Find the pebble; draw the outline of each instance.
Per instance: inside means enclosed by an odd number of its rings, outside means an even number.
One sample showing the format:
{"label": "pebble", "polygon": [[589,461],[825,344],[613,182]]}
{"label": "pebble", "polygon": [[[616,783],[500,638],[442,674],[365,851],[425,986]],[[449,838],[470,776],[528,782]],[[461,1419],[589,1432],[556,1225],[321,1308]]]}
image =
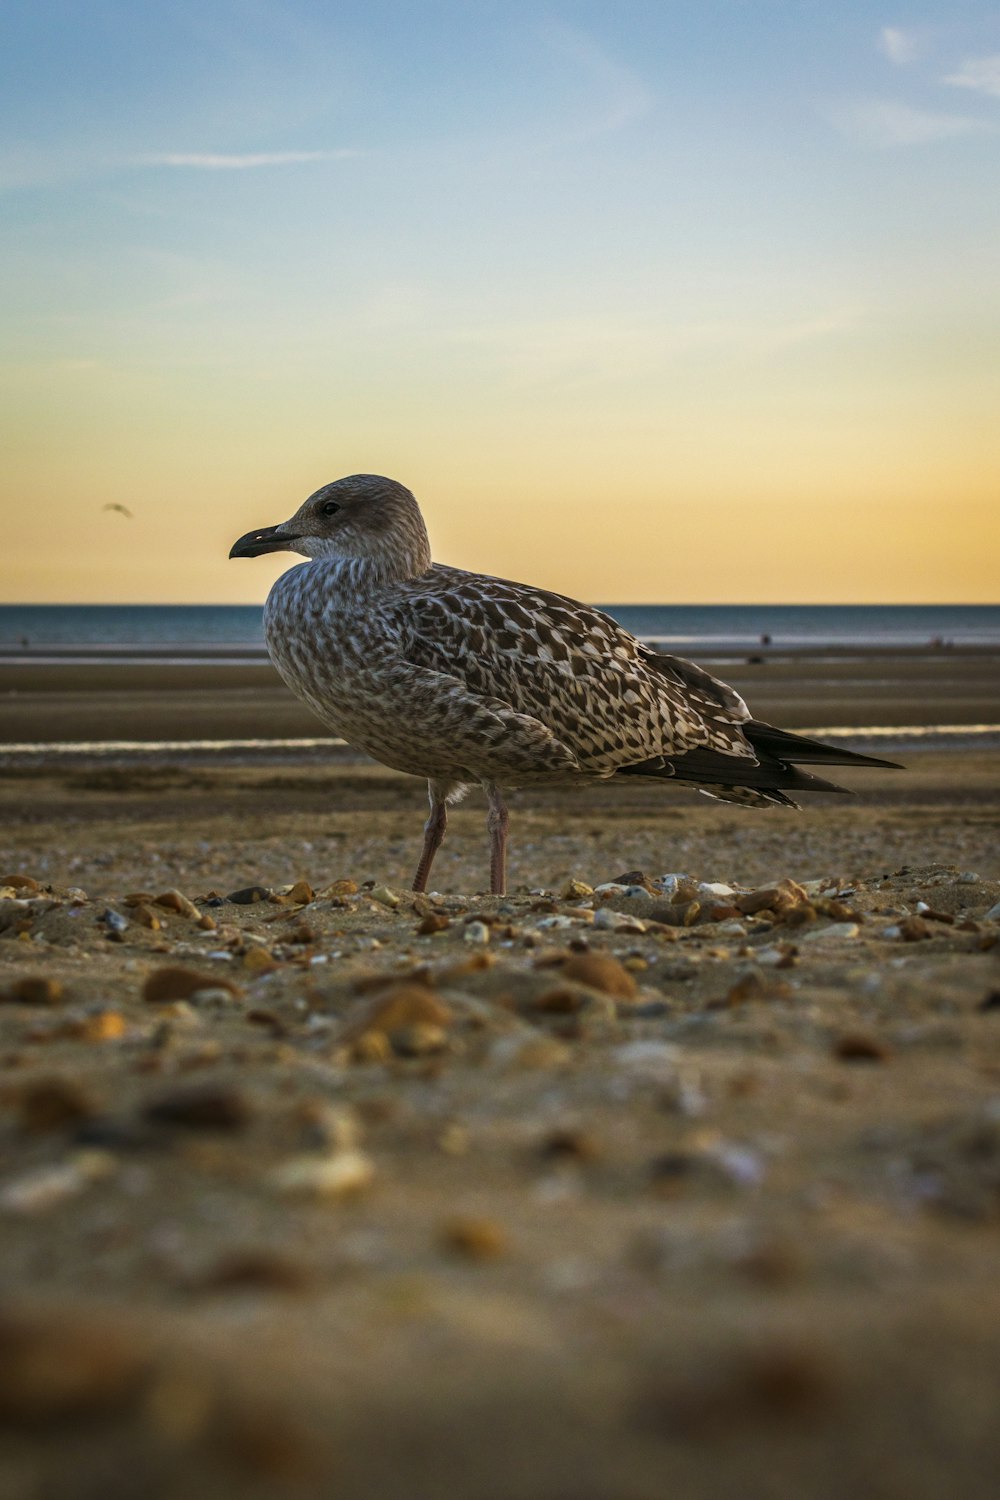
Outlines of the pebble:
{"label": "pebble", "polygon": [[268,1177],[271,1184],[281,1192],[320,1198],[339,1198],[359,1193],[371,1185],[375,1175],[375,1166],[370,1157],[358,1150],[341,1150],[329,1156],[302,1155],[291,1158],[273,1170]]}
{"label": "pebble", "polygon": [[[141,1389],[150,1359],[148,1345],[116,1330],[107,1316],[90,1321],[68,1313],[65,1307],[27,1311],[6,1306],[0,1314],[0,1420],[13,1426],[31,1427],[36,1433],[45,1425],[81,1417],[108,1414],[132,1403]],[[39,1461],[33,1459],[29,1470],[34,1475]]]}
{"label": "pebble", "polygon": [[860,933],[860,926],[854,922],[835,922],[826,926],[812,929],[801,934],[800,942],[847,939],[856,939]]}
{"label": "pebble", "polygon": [[400,905],[400,898],[396,893],[386,886],[377,886],[368,893],[370,900],[386,907],[393,909]]}
{"label": "pebble", "polygon": [[94,1115],[96,1110],[93,1100],[77,1082],[69,1078],[56,1075],[32,1080],[21,1090],[18,1100],[20,1123],[23,1129],[33,1133],[39,1133],[57,1130],[74,1125]]}
{"label": "pebble", "polygon": [[638,992],[636,983],[632,976],[616,958],[609,954],[594,952],[572,954],[563,964],[560,971],[564,978],[621,999],[633,999]]}
{"label": "pebble", "polygon": [[833,1054],[838,1060],[848,1062],[885,1062],[891,1057],[891,1050],[885,1042],[872,1034],[860,1032],[847,1032],[840,1036],[833,1045]]}
{"label": "pebble", "polygon": [[996,921],[1000,922],[1000,902],[998,902],[988,910],[984,915],[983,920],[990,921]]}
{"label": "pebble", "polygon": [[191,900],[174,887],[155,898],[154,904],[182,915],[192,920],[200,920],[201,913]]}
{"label": "pebble", "polygon": [[614,911],[607,907],[603,907],[595,913],[593,927],[605,930],[634,932],[638,934],[644,934],[647,930],[645,922],[630,914]]}
{"label": "pebble", "polygon": [[448,1036],[444,1028],[437,1025],[423,1023],[396,1028],[389,1033],[389,1041],[393,1051],[399,1056],[413,1058],[438,1054],[446,1050],[448,1046]]}
{"label": "pebble", "polygon": [[372,1033],[390,1034],[409,1027],[430,1026],[440,1030],[452,1024],[454,1018],[451,1010],[429,987],[414,983],[398,983],[379,993],[356,1014],[348,1018],[340,1037],[340,1041],[350,1041]]}
{"label": "pebble", "polygon": [[466,925],[463,931],[463,938],[465,942],[472,944],[487,944],[490,940],[490,928],[483,922],[475,920]]}
{"label": "pebble", "polygon": [[249,905],[267,901],[272,893],[268,888],[257,885],[253,885],[233,892],[226,897],[227,901],[240,905]]}
{"label": "pebble", "polygon": [[120,934],[125,932],[130,925],[128,919],[122,914],[111,908],[106,908],[99,920],[108,928],[109,932]]}
{"label": "pebble", "polygon": [[154,970],[147,976],[142,988],[142,999],[148,1004],[162,1004],[175,1000],[187,1000],[197,992],[221,988],[227,990],[232,997],[240,997],[243,992],[240,987],[231,981],[210,973],[190,969],[177,965],[167,965]]}
{"label": "pebble", "polygon": [[179,1086],[164,1093],[148,1103],[143,1112],[149,1121],[195,1129],[204,1129],[230,1132],[242,1130],[249,1122],[250,1110],[242,1094],[232,1088],[212,1083]]}
{"label": "pebble", "polygon": [[28,1005],[54,1006],[63,998],[63,985],[59,980],[41,975],[25,975],[13,980],[2,995],[2,1000]]}
{"label": "pebble", "polygon": [[44,1212],[69,1198],[77,1196],[95,1181],[114,1171],[114,1158],[104,1151],[85,1151],[72,1161],[39,1167],[0,1186],[0,1210],[16,1214],[28,1215]]}
{"label": "pebble", "polygon": [[509,1247],[506,1233],[500,1225],[493,1220],[486,1218],[462,1216],[446,1221],[440,1232],[440,1241],[444,1248],[467,1259],[481,1261],[497,1259],[507,1253]]}

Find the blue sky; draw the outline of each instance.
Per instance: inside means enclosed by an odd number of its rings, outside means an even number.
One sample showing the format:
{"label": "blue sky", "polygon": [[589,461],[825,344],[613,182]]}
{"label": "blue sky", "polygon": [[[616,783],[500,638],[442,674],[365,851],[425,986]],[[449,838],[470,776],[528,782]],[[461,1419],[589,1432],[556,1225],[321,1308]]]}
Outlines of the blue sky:
{"label": "blue sky", "polygon": [[[607,599],[991,598],[996,572],[996,454],[1000,99],[1000,13],[983,3],[881,5],[692,0],[651,4],[113,4],[40,2],[7,15],[0,55],[2,369],[8,508],[17,522],[3,581],[7,598],[257,598],[267,579],[223,566],[229,536],[291,513],[303,495],[339,473],[374,468],[412,484],[446,559]],[[115,532],[106,499],[129,504],[137,526]]]}

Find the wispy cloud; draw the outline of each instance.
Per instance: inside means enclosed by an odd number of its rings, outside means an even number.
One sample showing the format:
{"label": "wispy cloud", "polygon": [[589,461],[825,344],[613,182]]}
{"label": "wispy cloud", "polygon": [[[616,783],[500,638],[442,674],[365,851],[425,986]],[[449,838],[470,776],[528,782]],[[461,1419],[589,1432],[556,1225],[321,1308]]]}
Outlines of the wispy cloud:
{"label": "wispy cloud", "polygon": [[620,130],[648,112],[652,106],[653,98],[648,88],[632,70],[610,57],[589,34],[561,22],[550,21],[542,29],[542,37],[551,49],[570,62],[587,80],[593,91],[594,101],[591,116],[570,132],[573,139],[582,140]]}
{"label": "wispy cloud", "polygon": [[966,60],[958,71],[945,77],[945,82],[950,85],[969,89],[1000,97],[1000,53],[980,58]]}
{"label": "wispy cloud", "polygon": [[232,154],[212,153],[166,153],[140,157],[139,161],[141,165],[210,170],[242,170],[346,159],[360,154],[349,147],[335,150]]}
{"label": "wispy cloud", "polygon": [[878,48],[894,65],[904,66],[914,61],[921,49],[917,34],[897,27],[885,26],[879,31]]}
{"label": "wispy cloud", "polygon": [[885,148],[921,145],[959,137],[989,129],[985,123],[972,117],[918,109],[893,101],[872,101],[848,104],[832,112],[833,122],[844,134],[864,145]]}

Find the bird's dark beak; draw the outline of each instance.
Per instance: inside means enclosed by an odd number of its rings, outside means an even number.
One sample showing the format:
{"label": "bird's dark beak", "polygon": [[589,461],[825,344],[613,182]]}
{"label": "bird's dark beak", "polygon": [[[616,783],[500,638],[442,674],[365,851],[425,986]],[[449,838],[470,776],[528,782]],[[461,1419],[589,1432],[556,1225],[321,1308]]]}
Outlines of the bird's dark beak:
{"label": "bird's dark beak", "polygon": [[256,529],[240,537],[233,545],[228,558],[253,558],[264,554],[286,549],[293,542],[297,540],[297,536],[286,531],[279,525]]}

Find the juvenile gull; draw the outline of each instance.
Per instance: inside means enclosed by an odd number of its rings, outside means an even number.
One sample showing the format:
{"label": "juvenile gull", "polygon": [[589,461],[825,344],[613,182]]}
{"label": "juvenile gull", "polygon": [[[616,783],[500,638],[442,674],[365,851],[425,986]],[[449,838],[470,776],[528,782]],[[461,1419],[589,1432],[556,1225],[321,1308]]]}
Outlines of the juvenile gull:
{"label": "juvenile gull", "polygon": [[542,784],[575,784],[633,774],[691,784],[712,797],[753,806],[794,805],[788,790],[844,791],[791,763],[894,765],[789,733],[753,719],[738,693],[697,666],[640,643],[606,614],[572,599],[513,582],[432,563],[424,521],[412,492],[390,478],[355,474],[324,486],[308,498],[290,520],[247,533],[234,544],[229,557],[250,557],[287,549],[311,560],[285,572],[272,587],[263,612],[268,651],[283,680],[336,733],[383,764],[427,779],[431,806],[413,889],[423,891],[446,829],[447,807],[478,783],[487,795],[492,893],[504,893],[508,818],[503,789]]}

